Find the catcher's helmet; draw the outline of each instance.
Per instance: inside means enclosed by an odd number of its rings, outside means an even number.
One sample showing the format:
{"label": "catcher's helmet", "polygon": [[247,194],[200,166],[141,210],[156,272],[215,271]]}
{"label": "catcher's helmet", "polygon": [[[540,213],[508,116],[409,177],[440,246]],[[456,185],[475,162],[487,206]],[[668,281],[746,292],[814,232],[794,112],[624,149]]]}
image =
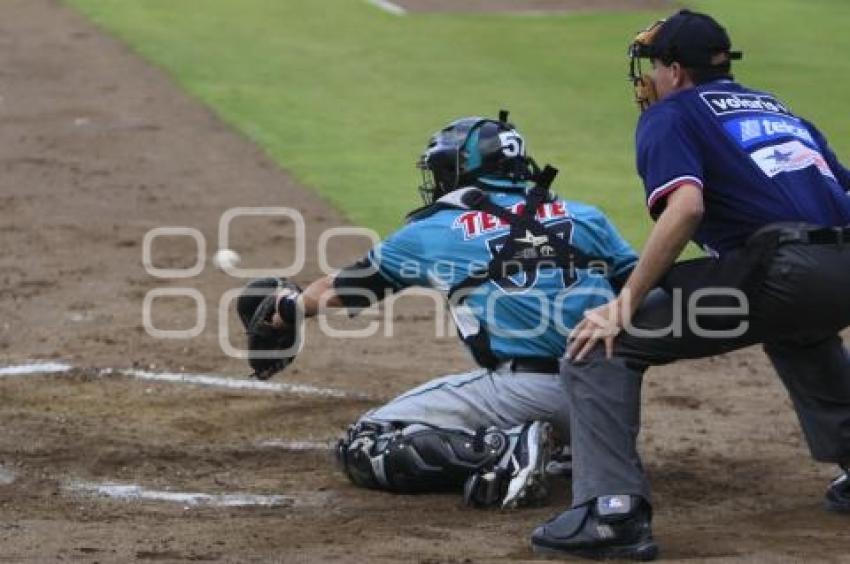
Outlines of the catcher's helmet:
{"label": "catcher's helmet", "polygon": [[474,185],[484,188],[496,188],[500,189],[525,188],[536,172],[537,168],[532,159],[526,155],[524,139],[512,124],[507,121],[508,111],[501,111],[498,120],[476,117],[465,117],[453,121],[432,136],[417,165],[423,175],[423,182],[419,190],[426,205],[460,187]]}

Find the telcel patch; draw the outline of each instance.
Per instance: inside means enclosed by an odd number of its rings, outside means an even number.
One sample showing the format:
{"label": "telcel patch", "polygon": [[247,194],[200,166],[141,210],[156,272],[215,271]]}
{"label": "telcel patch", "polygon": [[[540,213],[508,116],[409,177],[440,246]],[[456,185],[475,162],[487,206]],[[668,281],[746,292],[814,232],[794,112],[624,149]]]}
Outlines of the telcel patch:
{"label": "telcel patch", "polygon": [[784,138],[793,137],[816,149],[817,145],[811,133],[802,121],[797,118],[767,114],[759,114],[751,116],[731,118],[723,123],[724,127],[729,134],[741,147],[748,149],[756,145]]}

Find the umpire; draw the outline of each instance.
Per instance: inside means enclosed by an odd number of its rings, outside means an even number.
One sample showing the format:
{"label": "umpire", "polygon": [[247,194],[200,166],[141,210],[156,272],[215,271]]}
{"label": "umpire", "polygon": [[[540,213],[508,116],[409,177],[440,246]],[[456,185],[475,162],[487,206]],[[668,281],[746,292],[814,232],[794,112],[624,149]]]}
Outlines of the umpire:
{"label": "umpire", "polygon": [[[573,463],[573,507],[538,527],[531,536],[534,550],[565,555],[654,559],[658,550],[651,533],[650,489],[636,449],[642,375],[647,367],[687,358],[707,357],[761,342],[788,391],[814,459],[840,465],[843,473],[830,484],[825,497],[828,509],[850,513],[850,361],[838,333],[850,324],[850,220],[850,172],[840,164],[816,126],[794,114],[777,96],[737,84],[731,74],[731,62],[742,55],[732,50],[727,32],[710,16],[683,10],[638,35],[631,47],[631,75],[642,114],[636,132],[637,167],[645,186],[648,211],[656,222],[637,265],[618,298],[588,313],[576,328],[562,370],[569,399]],[[703,246],[709,257],[673,264],[690,239]],[[696,306],[724,307],[702,316]],[[649,59],[652,69],[644,75],[640,60]],[[662,331],[678,319],[685,325]]]}

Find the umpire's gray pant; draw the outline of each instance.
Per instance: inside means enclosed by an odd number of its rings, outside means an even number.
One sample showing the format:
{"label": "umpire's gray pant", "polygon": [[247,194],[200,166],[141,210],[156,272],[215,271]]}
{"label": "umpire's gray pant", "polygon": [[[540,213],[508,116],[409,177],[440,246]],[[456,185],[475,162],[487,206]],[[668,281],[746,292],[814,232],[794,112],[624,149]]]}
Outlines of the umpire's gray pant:
{"label": "umpire's gray pant", "polygon": [[374,421],[413,424],[417,423],[448,430],[455,430],[473,433],[478,429],[494,427],[507,430],[530,421],[540,420],[549,422],[565,442],[569,434],[569,415],[564,408],[566,397],[563,380],[558,374],[515,372],[506,364],[496,370],[476,369],[469,372],[437,378],[400,395],[386,404],[366,413],[361,419]]}
{"label": "umpire's gray pant", "polygon": [[[850,359],[837,333],[850,324],[850,246],[789,244],[774,249],[762,282],[749,293],[750,310],[748,330],[738,337],[708,338],[697,335],[687,323],[680,338],[669,334],[663,337],[643,338],[625,332],[616,338],[614,358],[607,360],[598,346],[584,363],[561,362],[568,400],[573,462],[573,506],[578,506],[603,495],[630,494],[650,499],[650,491],[636,447],[640,418],[640,390],[642,374],[647,367],[677,360],[715,355],[761,342],[788,391],[814,459],[825,462],[850,462]],[[642,329],[668,328],[673,318],[673,300],[668,292],[656,289],[643,303],[632,323]],[[729,326],[737,325],[741,318],[735,318]]]}

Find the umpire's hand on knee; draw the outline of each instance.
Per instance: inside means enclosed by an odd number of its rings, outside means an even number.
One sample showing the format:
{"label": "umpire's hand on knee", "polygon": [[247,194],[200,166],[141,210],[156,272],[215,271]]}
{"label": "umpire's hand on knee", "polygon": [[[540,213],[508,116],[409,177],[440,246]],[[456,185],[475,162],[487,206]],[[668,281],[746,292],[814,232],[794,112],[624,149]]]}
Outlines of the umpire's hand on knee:
{"label": "umpire's hand on knee", "polygon": [[614,339],[628,323],[631,315],[630,308],[619,297],[602,306],[585,311],[584,317],[571,332],[568,338],[567,358],[574,362],[583,360],[601,340],[604,344],[607,358],[613,357]]}

